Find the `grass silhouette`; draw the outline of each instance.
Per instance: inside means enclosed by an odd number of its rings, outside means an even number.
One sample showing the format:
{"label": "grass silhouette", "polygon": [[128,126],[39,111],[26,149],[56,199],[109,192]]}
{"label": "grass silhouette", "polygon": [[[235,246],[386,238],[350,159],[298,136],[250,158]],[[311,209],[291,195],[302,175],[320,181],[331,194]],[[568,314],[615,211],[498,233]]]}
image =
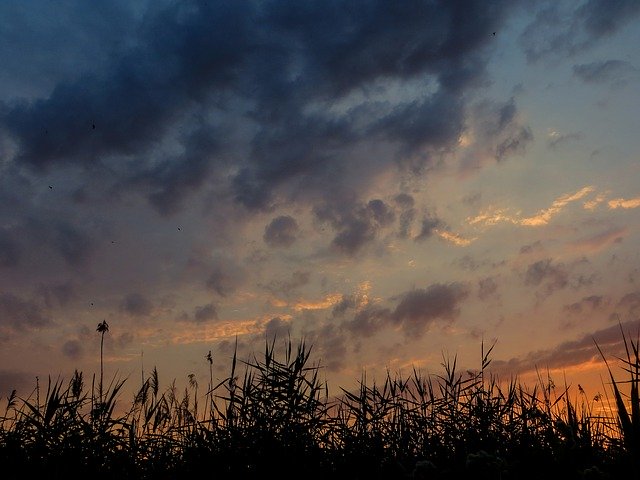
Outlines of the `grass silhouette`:
{"label": "grass silhouette", "polygon": [[[382,384],[368,383],[364,374],[355,391],[342,390],[338,398],[329,398],[328,385],[319,378],[321,366],[310,362],[312,348],[302,340],[295,346],[289,337],[281,359],[275,352],[275,339],[265,343],[263,354],[240,362],[236,348],[227,377],[213,386],[212,353],[205,356],[211,368],[204,410],[198,407],[198,385],[193,376],[182,392],[173,383],[161,391],[155,367],[123,413],[116,409],[125,380],[115,380],[103,388],[101,375],[99,385],[86,390],[82,373],[77,371],[69,382],[49,380],[41,402],[39,384],[28,398],[18,398],[14,390],[0,419],[0,458],[4,479],[35,477],[51,479],[166,479],[202,475],[214,478],[342,478],[357,479],[386,478],[409,479],[459,478],[470,475],[477,479],[529,479],[547,477],[569,479],[638,477],[638,443],[640,428],[638,389],[640,370],[638,342],[628,341],[623,332],[627,353],[622,366],[631,381],[617,382],[607,362],[616,410],[609,415],[594,413],[594,400],[583,394],[572,400],[568,387],[558,388],[548,376],[529,389],[514,379],[505,383],[488,373],[491,349],[483,353],[478,372],[458,372],[456,358],[442,360],[442,374],[424,376],[415,370],[406,378],[388,373]],[[623,393],[628,384],[630,395]]]}

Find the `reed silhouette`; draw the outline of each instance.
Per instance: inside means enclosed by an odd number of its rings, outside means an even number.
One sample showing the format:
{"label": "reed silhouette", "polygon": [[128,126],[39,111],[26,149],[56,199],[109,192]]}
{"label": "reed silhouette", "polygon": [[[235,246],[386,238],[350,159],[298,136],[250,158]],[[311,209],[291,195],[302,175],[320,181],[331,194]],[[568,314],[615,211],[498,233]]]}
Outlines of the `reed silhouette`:
{"label": "reed silhouette", "polygon": [[[214,385],[212,352],[204,355],[210,371],[205,408],[200,410],[198,384],[192,374],[183,392],[173,382],[162,390],[155,367],[134,395],[127,409],[116,409],[125,381],[115,378],[103,388],[101,340],[101,376],[98,388],[85,389],[83,374],[77,371],[69,382],[49,379],[45,395],[40,400],[39,389],[23,399],[14,391],[0,420],[0,460],[5,480],[41,475],[50,479],[164,479],[203,475],[218,478],[343,478],[354,479],[391,478],[404,479],[461,478],[468,475],[478,479],[589,478],[638,478],[638,445],[640,421],[638,341],[628,341],[623,332],[627,355],[621,366],[631,381],[617,382],[608,363],[613,397],[612,410],[594,408],[604,401],[601,395],[589,399],[581,388],[574,398],[570,387],[558,388],[550,377],[539,376],[538,382],[530,388],[513,379],[503,382],[489,371],[491,348],[482,347],[478,370],[459,372],[456,358],[443,358],[441,374],[424,376],[415,369],[407,378],[388,373],[381,383],[368,382],[364,372],[357,388],[330,397],[328,384],[320,378],[321,364],[311,362],[312,347],[305,342],[282,341],[283,352],[277,355],[275,338],[265,342],[263,354],[240,360],[235,349],[227,376]],[[98,330],[104,338],[106,327]]]}

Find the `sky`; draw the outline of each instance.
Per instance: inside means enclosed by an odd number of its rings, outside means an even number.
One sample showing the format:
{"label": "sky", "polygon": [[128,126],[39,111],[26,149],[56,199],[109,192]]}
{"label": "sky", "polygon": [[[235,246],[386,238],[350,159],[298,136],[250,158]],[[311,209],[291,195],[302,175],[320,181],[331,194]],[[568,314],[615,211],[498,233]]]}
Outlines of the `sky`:
{"label": "sky", "polygon": [[0,271],[0,395],[29,395],[39,378],[70,378],[76,368],[88,378],[100,370],[100,321],[109,323],[104,339],[105,378],[127,378],[132,389],[156,366],[162,383],[184,382],[191,373],[204,386],[209,381],[208,351],[212,353],[215,378],[226,377],[235,347],[241,360],[262,353],[266,342],[306,341],[333,394],[354,387],[366,372],[368,381],[383,381],[385,374],[440,373],[442,361],[456,357],[461,369],[479,368],[482,350],[494,345],[491,368],[500,377],[534,378],[539,371],[598,390],[605,370],[595,344],[610,358],[622,352],[621,328],[633,338],[640,325],[640,132],[640,3],[634,0],[541,1],[335,0],[281,1],[153,0],[90,2],[79,0],[0,2]]}

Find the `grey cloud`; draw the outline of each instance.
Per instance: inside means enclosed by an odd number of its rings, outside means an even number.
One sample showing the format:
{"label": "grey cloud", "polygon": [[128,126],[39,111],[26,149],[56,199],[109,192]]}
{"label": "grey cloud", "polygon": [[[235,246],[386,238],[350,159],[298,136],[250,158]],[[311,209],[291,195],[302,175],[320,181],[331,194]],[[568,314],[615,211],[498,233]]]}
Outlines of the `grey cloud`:
{"label": "grey cloud", "polygon": [[494,277],[486,277],[478,280],[478,298],[481,300],[485,300],[489,298],[497,295],[498,285]]}
{"label": "grey cloud", "polygon": [[64,343],[62,347],[62,353],[68,358],[72,360],[76,360],[80,359],[83,355],[83,350],[82,343],[78,340],[69,340]]}
{"label": "grey cloud", "polygon": [[626,294],[620,298],[616,305],[616,311],[623,311],[623,313],[630,315],[636,315],[640,309],[640,291],[635,291]]}
{"label": "grey cloud", "polygon": [[[73,165],[89,175],[108,171],[112,187],[145,195],[155,209],[165,216],[178,212],[189,194],[202,188],[214,173],[235,200],[252,210],[269,210],[276,198],[321,198],[331,178],[337,195],[348,195],[357,183],[371,182],[368,171],[356,179],[344,174],[357,146],[370,140],[395,144],[399,157],[376,160],[387,169],[423,147],[429,150],[454,147],[464,123],[465,102],[463,92],[483,81],[491,35],[507,16],[512,2],[458,2],[416,0],[409,8],[377,0],[355,7],[345,0],[330,3],[314,1],[293,5],[286,2],[151,2],[138,13],[123,2],[116,14],[101,17],[87,8],[76,9],[77,25],[85,25],[81,18],[98,22],[99,37],[84,51],[76,45],[64,47],[81,53],[64,75],[52,75],[54,86],[27,99],[6,99],[0,120],[1,128],[18,145],[14,162],[31,167],[34,172],[46,172],[59,165]],[[425,96],[416,102],[361,99],[351,94],[399,82],[416,81],[423,78]],[[163,157],[157,153],[164,145],[177,143],[181,153]],[[110,46],[98,63],[86,52]],[[344,239],[347,251],[367,234],[353,232],[354,240]],[[112,31],[104,27],[113,16],[120,18]],[[222,172],[215,169],[230,162],[234,164]],[[15,40],[15,45],[24,51],[26,42]],[[418,160],[418,167],[431,159]]]}
{"label": "grey cloud", "polygon": [[520,40],[529,61],[537,61],[546,57],[571,56],[583,51],[592,47],[601,39],[615,33],[632,20],[640,13],[640,4],[634,0],[589,0],[585,3],[569,2],[554,2],[543,6],[537,14],[535,19],[529,24],[522,34]]}
{"label": "grey cloud", "polygon": [[395,217],[393,209],[380,199],[374,199],[365,204],[360,203],[339,205],[327,205],[315,208],[314,212],[317,218],[321,221],[330,223],[337,233],[332,242],[333,246],[340,252],[347,255],[355,255],[367,244],[375,239],[380,229],[389,226]]}
{"label": "grey cloud", "polygon": [[139,293],[129,293],[122,301],[120,305],[121,310],[131,315],[139,317],[144,316],[148,316],[151,312],[153,308],[153,304],[143,295]]}
{"label": "grey cloud", "polygon": [[206,282],[206,286],[211,289],[219,295],[223,297],[230,295],[234,292],[244,283],[246,276],[246,272],[243,267],[230,258],[222,256],[218,256],[213,259],[211,266],[211,272]]}
{"label": "grey cloud", "polygon": [[279,317],[275,317],[270,319],[267,323],[265,327],[265,335],[268,340],[271,340],[275,338],[285,338],[290,332],[290,327],[289,323],[283,320]]}
{"label": "grey cloud", "polygon": [[293,271],[290,277],[284,280],[273,280],[266,285],[265,286],[266,289],[272,292],[286,295],[286,296],[290,295],[299,288],[309,284],[311,275],[309,271]]}
{"label": "grey cloud", "polygon": [[586,64],[577,64],[573,66],[573,74],[584,82],[597,84],[604,83],[608,83],[617,84],[624,83],[629,77],[637,72],[636,68],[628,62],[620,60],[613,60],[597,61]]}
{"label": "grey cloud", "polygon": [[45,305],[50,308],[55,305],[64,306],[68,305],[75,294],[75,288],[71,281],[57,284],[41,285],[37,288],[37,292],[43,299]]}
{"label": "grey cloud", "polygon": [[0,267],[5,267],[5,268],[18,266],[21,253],[21,249],[18,243],[5,232],[0,230]]}
{"label": "grey cloud", "polygon": [[32,391],[35,386],[36,381],[34,375],[16,371],[0,370],[0,394],[4,397],[8,397],[14,389],[17,391],[18,395],[25,397]]}
{"label": "grey cloud", "polygon": [[563,263],[553,264],[551,259],[545,259],[533,263],[528,266],[524,276],[524,285],[537,287],[543,285],[546,290],[546,294],[549,295],[559,289],[564,289],[568,284],[569,272]]}
{"label": "grey cloud", "polygon": [[468,287],[460,283],[452,283],[450,284],[434,284],[425,289],[419,289],[411,291],[403,295],[391,315],[392,322],[400,325],[407,336],[412,337],[420,337],[436,319],[453,320],[459,313],[459,303],[469,295]]}
{"label": "grey cloud", "polygon": [[[342,326],[352,334],[361,337],[369,337],[374,335],[382,329],[391,326],[399,327],[408,338],[420,338],[436,320],[453,320],[458,316],[460,304],[469,294],[468,287],[461,283],[455,282],[448,284],[434,284],[424,289],[416,289],[392,298],[396,303],[394,309],[375,304],[367,304],[357,310],[352,318],[343,321]],[[347,309],[355,308],[355,303],[353,297],[344,297],[334,316],[342,316]]]}
{"label": "grey cloud", "polygon": [[531,371],[537,368],[548,368],[553,369],[574,366],[589,361],[597,361],[601,359],[595,343],[601,348],[608,360],[613,356],[624,356],[623,331],[626,336],[634,338],[640,327],[640,321],[634,321],[615,325],[599,330],[575,340],[564,342],[551,349],[535,351],[521,357],[515,357],[508,360],[494,360],[491,365],[491,369],[501,374],[519,374]]}
{"label": "grey cloud", "polygon": [[194,314],[194,320],[199,323],[207,322],[213,320],[218,320],[218,314],[215,306],[211,303],[205,305],[196,307]]}
{"label": "grey cloud", "polygon": [[299,234],[299,229],[298,224],[294,218],[288,215],[275,217],[265,228],[263,239],[270,247],[289,247],[294,244]]}
{"label": "grey cloud", "polygon": [[425,216],[423,219],[420,232],[414,239],[416,241],[423,241],[431,237],[434,231],[438,228],[443,226],[443,222],[439,219],[431,216]]}
{"label": "grey cloud", "polygon": [[391,317],[391,311],[387,308],[371,305],[367,305],[366,307],[356,312],[353,318],[344,324],[348,331],[357,337],[370,337],[374,335],[380,330],[389,324],[389,321]]}
{"label": "grey cloud", "polygon": [[416,211],[414,207],[415,202],[413,197],[411,195],[404,193],[400,193],[394,197],[394,201],[400,209],[398,236],[401,238],[408,238],[410,234],[412,225],[416,215]]}
{"label": "grey cloud", "polygon": [[560,134],[550,139],[547,144],[549,148],[556,149],[561,145],[566,143],[572,141],[580,140],[583,136],[580,132],[573,132],[575,133]]}
{"label": "grey cloud", "polygon": [[601,295],[590,295],[592,296],[583,297],[580,301],[569,304],[564,306],[563,310],[569,313],[578,315],[579,314],[592,312],[594,310],[599,309],[609,304],[609,299],[608,299]]}
{"label": "grey cloud", "polygon": [[52,320],[48,317],[39,304],[31,300],[25,300],[11,293],[0,293],[0,327],[7,327],[12,330],[18,332],[22,332],[31,329],[36,329],[52,325]]}

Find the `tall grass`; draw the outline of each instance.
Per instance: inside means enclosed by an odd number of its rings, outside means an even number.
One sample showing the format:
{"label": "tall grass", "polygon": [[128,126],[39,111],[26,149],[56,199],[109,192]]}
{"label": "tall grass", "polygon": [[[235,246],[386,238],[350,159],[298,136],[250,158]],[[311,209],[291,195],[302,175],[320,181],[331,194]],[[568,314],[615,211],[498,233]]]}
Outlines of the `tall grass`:
{"label": "tall grass", "polygon": [[102,377],[87,390],[82,372],[77,372],[69,382],[50,379],[41,395],[39,383],[26,399],[13,393],[0,420],[0,460],[6,480],[41,475],[45,478],[165,479],[201,475],[218,478],[254,478],[276,475],[280,478],[407,478],[453,478],[472,474],[474,478],[527,479],[551,475],[568,479],[638,477],[637,462],[640,437],[638,382],[640,367],[638,343],[623,337],[628,350],[622,366],[630,381],[617,381],[609,368],[616,410],[611,417],[593,413],[597,399],[588,399],[582,390],[575,394],[569,386],[558,387],[548,375],[539,374],[537,383],[529,389],[514,379],[504,382],[489,372],[491,348],[483,348],[477,371],[460,371],[456,359],[443,358],[440,375],[424,375],[415,369],[407,378],[388,372],[382,383],[368,382],[364,373],[358,387],[330,397],[327,384],[320,378],[321,366],[311,362],[312,347],[301,341],[296,345],[286,340],[283,354],[276,354],[275,341],[265,342],[263,354],[241,361],[234,352],[228,376],[214,385],[211,352],[206,357],[210,367],[209,383],[203,392],[192,375],[183,391],[173,383],[161,389],[158,372],[154,369],[131,400],[128,409],[118,408],[125,380],[116,379],[103,387]]}

